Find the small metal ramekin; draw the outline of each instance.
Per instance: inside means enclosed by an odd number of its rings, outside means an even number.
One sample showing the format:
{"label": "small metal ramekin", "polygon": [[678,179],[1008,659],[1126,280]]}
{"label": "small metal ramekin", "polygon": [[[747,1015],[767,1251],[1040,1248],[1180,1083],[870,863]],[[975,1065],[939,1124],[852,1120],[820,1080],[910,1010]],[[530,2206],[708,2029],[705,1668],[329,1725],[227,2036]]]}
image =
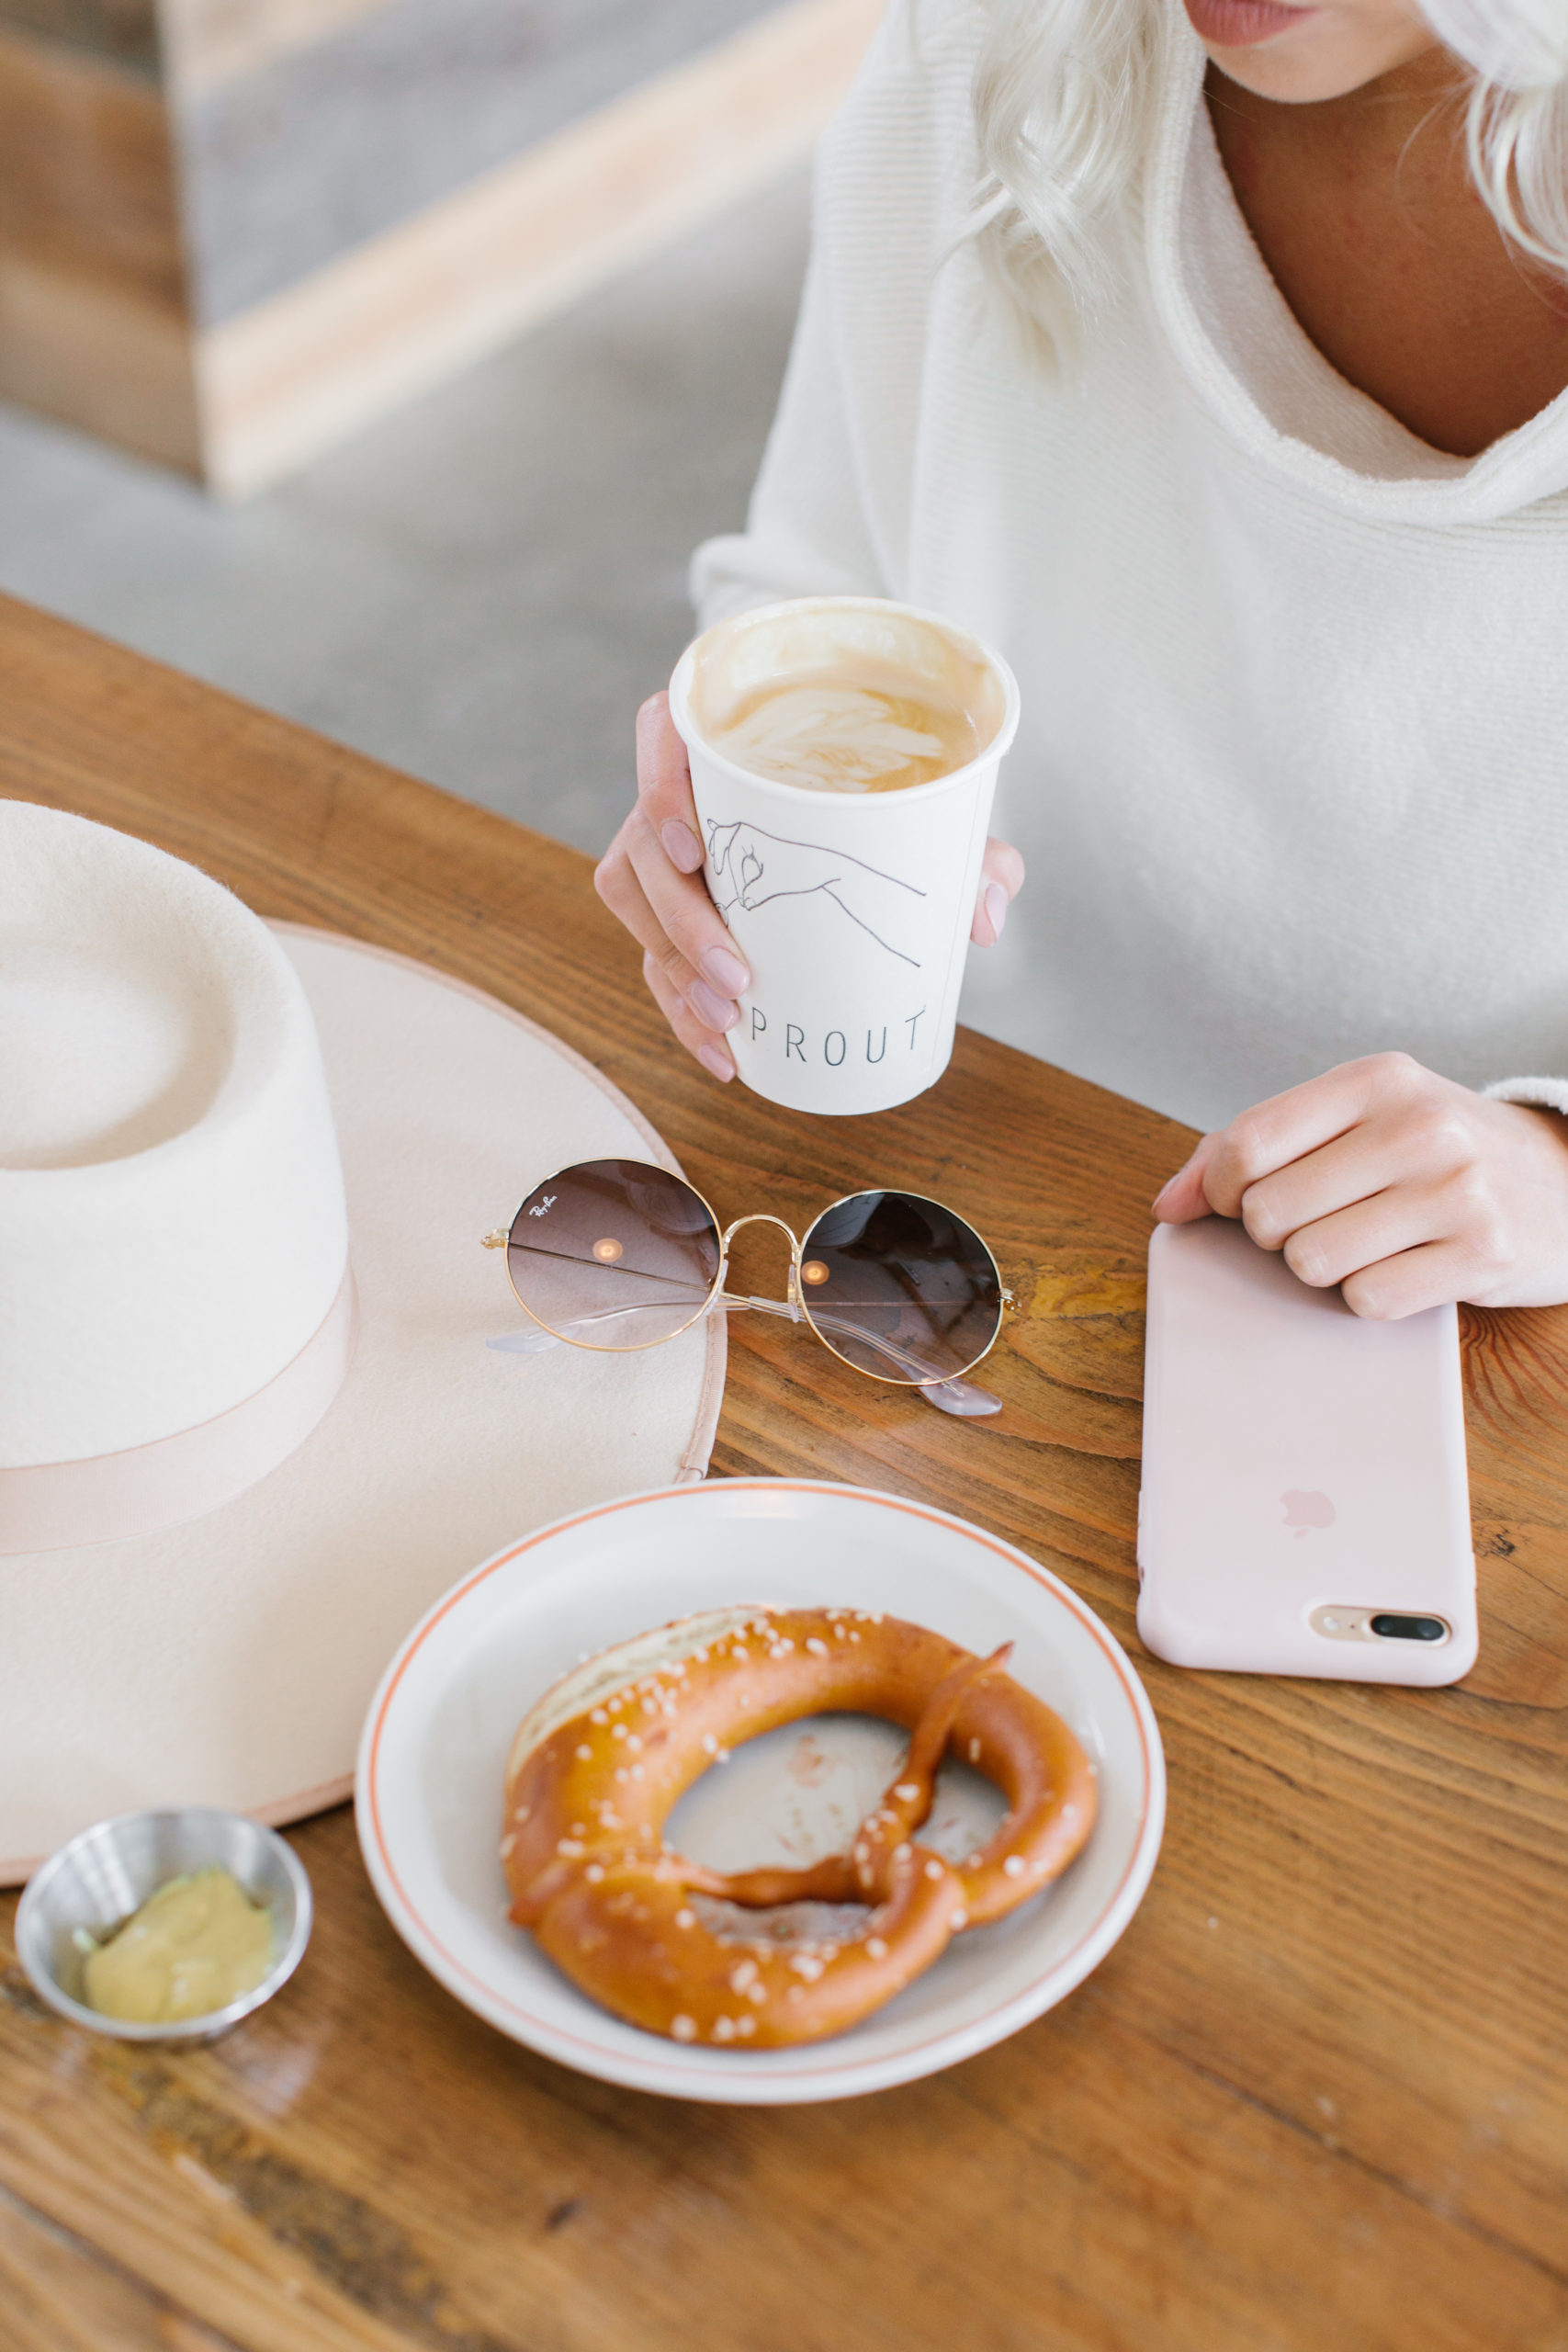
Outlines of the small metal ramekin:
{"label": "small metal ramekin", "polygon": [[[184,1807],[135,1813],[99,1823],[76,1835],[45,1861],[28,1883],[18,1907],[16,1932],[17,1957],[36,1993],[60,2014],[76,2025],[127,2041],[204,2041],[215,2039],[275,1996],[297,1968],[309,1940],[313,1912],[310,1881],[293,1850],[273,1830],[245,1816],[212,1808]],[[115,2019],[89,2007],[82,1996],[86,1953],[77,1937],[83,1931],[96,1944],[107,1939],[163,1883],[213,1864],[223,1867],[272,1917],[275,1956],[267,1974],[255,1988],[219,2010],[180,2021],[142,2023]]]}

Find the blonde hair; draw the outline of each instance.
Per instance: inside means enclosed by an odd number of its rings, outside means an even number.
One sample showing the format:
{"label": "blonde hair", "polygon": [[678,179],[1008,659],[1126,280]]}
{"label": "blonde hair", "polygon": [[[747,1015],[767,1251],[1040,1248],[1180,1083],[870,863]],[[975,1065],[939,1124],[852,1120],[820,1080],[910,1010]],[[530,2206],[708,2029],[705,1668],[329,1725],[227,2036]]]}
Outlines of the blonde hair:
{"label": "blonde hair", "polygon": [[[1084,322],[1102,305],[1114,272],[1107,224],[1134,187],[1149,148],[1185,16],[1179,0],[983,0],[990,22],[976,73],[974,97],[984,176],[970,227],[989,266],[1058,353],[1072,348]],[[1506,236],[1552,270],[1568,277],[1568,0],[1420,0],[1434,32],[1473,76],[1465,109],[1467,150],[1477,188]]]}
{"label": "blonde hair", "polygon": [[1568,8],[1563,0],[1420,0],[1424,12],[1441,42],[1472,67],[1476,77],[1467,108],[1467,145],[1472,171],[1480,193],[1506,236],[1558,274],[1568,274]]}

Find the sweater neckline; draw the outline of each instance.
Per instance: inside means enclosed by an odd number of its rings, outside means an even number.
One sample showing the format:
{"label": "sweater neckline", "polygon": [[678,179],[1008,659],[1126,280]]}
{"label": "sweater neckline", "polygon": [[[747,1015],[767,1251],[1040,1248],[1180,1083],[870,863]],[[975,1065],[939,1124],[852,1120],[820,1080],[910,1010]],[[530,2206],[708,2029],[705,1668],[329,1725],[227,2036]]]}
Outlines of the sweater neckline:
{"label": "sweater neckline", "polygon": [[1175,53],[1168,61],[1166,98],[1145,187],[1145,246],[1154,306],[1183,373],[1211,415],[1260,465],[1318,501],[1376,520],[1439,525],[1493,520],[1568,488],[1568,392],[1472,459],[1432,449],[1334,369],[1297,322],[1253,239],[1229,183],[1204,103],[1205,51],[1179,10],[1173,10]]}

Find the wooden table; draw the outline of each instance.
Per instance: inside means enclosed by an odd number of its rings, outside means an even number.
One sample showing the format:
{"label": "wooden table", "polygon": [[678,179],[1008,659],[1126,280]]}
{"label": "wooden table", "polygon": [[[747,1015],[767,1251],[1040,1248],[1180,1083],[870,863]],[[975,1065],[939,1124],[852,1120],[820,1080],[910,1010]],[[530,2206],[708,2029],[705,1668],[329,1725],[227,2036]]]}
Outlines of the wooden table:
{"label": "wooden table", "polygon": [[739,1320],[713,1472],[829,1475],[919,1497],[980,1520],[1066,1577],[1140,1659],[1169,1757],[1169,1827],[1150,1895],[1121,1945],[1077,1995],[1012,2041],[932,2080],[842,2106],[771,2111],[682,2107],[581,2079],[491,2034],[428,1979],[383,1922],[343,1810],[294,1832],[319,1894],[313,1953],[288,1993],[210,2051],[137,2053],[80,2037],[36,2003],[6,1951],[0,2014],[0,2343],[7,2352],[1563,2352],[1568,2346],[1568,1310],[1466,1317],[1471,1460],[1483,1625],[1482,1665],[1461,1689],[1430,1693],[1180,1673],[1142,1657],[1134,1628],[1142,1282],[1149,1198],[1189,1139],[1168,1121],[972,1035],[923,1102],[874,1120],[812,1123],[712,1083],[665,1036],[580,855],[15,605],[0,606],[0,793],[47,800],[144,835],[226,879],[262,912],[329,925],[425,958],[550,1024],[647,1108],[705,1192],[730,1213],[766,1200],[794,1220],[867,1179],[910,1184],[964,1206],[993,1241],[1027,1308],[987,1370],[1007,1403],[996,1425],[957,1424],[841,1368],[784,1325]]}

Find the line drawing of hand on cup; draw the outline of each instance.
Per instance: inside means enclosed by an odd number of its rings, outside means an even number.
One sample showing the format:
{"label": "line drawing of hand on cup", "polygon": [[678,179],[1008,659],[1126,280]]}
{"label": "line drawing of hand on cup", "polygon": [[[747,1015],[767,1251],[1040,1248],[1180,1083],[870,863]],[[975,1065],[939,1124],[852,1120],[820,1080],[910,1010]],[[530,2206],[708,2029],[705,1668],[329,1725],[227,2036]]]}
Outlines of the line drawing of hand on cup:
{"label": "line drawing of hand on cup", "polygon": [[[670,716],[667,693],[649,697],[637,715],[637,799],[594,872],[595,888],[604,903],[643,949],[643,979],[679,1042],[716,1078],[727,1082],[736,1075],[726,1035],[741,1019],[738,998],[751,977],[702,879],[705,854],[693,801],[685,749]],[[1009,908],[1025,880],[1023,859],[1012,845],[993,836],[987,844],[971,935],[976,945],[991,946],[1000,938]]]}
{"label": "line drawing of hand on cup", "polygon": [[911,950],[917,940],[908,926],[927,893],[840,851],[770,833],[748,822],[726,823],[709,820],[709,865],[719,888],[715,901],[721,917],[737,904],[750,913],[782,899],[823,895],[889,954],[919,970],[921,959]]}

